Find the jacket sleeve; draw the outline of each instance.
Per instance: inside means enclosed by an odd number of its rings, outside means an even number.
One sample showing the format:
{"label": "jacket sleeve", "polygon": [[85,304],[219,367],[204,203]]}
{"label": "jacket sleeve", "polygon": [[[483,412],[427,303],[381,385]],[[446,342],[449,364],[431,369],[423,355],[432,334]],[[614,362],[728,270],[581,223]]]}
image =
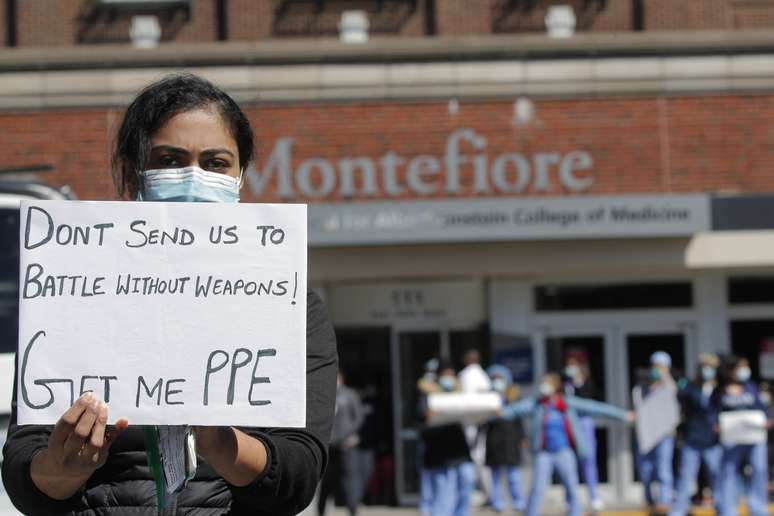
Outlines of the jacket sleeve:
{"label": "jacket sleeve", "polygon": [[535,398],[526,398],[506,405],[502,410],[502,417],[505,419],[513,419],[519,417],[523,417],[531,413],[535,406]]}
{"label": "jacket sleeve", "polygon": [[234,501],[233,509],[236,514],[247,513],[257,515],[285,516],[298,514],[311,502],[318,482],[324,472],[327,462],[327,449],[333,421],[335,401],[337,360],[335,335],[322,302],[316,294],[309,292],[307,298],[308,307],[307,326],[307,426],[303,429],[264,429],[240,428],[244,432],[264,442],[268,452],[268,462],[266,470],[250,484],[242,487],[230,486]]}
{"label": "jacket sleeve", "polygon": [[78,492],[70,499],[61,501],[50,498],[36,487],[31,478],[30,468],[32,459],[35,454],[47,447],[52,426],[29,425],[21,426],[17,425],[17,404],[16,389],[14,389],[10,422],[6,442],[3,448],[2,475],[2,480],[11,501],[21,513],[28,515],[48,515],[66,513],[77,507],[82,497],[82,493]]}
{"label": "jacket sleeve", "polygon": [[622,421],[626,421],[626,412],[625,410],[610,404],[588,399],[568,396],[565,400],[569,406],[573,408],[580,413],[586,415],[604,417]]}

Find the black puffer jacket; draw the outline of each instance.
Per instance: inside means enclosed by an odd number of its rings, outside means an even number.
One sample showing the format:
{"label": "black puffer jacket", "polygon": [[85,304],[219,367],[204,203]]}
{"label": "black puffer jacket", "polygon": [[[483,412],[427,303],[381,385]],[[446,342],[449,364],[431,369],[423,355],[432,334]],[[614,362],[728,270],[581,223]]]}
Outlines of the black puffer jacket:
{"label": "black puffer jacket", "polygon": [[[303,429],[274,429],[240,428],[244,432],[263,441],[269,452],[269,465],[264,473],[248,486],[240,487],[230,485],[205,464],[201,464],[195,477],[180,495],[176,507],[171,507],[166,513],[191,516],[252,515],[280,516],[297,514],[309,504],[327,461],[327,443],[330,437],[335,401],[337,358],[334,332],[318,295],[310,292],[307,297],[307,427]],[[11,500],[23,514],[52,516],[157,515],[154,482],[147,466],[142,430],[138,428],[128,428],[113,445],[107,463],[93,475],[81,491],[67,501],[52,500],[37,489],[30,478],[30,464],[34,454],[46,446],[51,426],[16,426],[16,402],[14,398],[8,437],[3,453],[2,477]]]}

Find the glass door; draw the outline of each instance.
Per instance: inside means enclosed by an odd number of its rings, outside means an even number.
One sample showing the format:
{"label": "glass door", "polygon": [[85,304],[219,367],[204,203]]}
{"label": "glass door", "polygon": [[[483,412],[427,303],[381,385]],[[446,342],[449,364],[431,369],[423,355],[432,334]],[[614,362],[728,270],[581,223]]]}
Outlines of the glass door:
{"label": "glass door", "polygon": [[392,346],[393,380],[393,403],[395,446],[395,477],[398,502],[402,505],[412,505],[417,503],[419,492],[418,444],[420,420],[418,410],[418,400],[417,381],[423,375],[425,363],[432,358],[449,357],[449,335],[447,330],[436,328],[412,328],[398,327],[393,330]]}
{"label": "glass door", "polygon": [[[606,334],[600,334],[550,336],[546,338],[546,371],[552,371],[562,374],[568,360],[572,358],[578,363],[587,381],[582,391],[576,395],[590,398],[599,401],[607,401],[607,385],[605,361]],[[598,420],[594,422],[597,469],[599,473],[599,483],[608,483],[608,473],[607,460],[609,448],[608,443],[608,421]],[[579,477],[583,482],[583,474]]]}
{"label": "glass door", "polygon": [[[545,337],[545,359],[546,371],[562,373],[566,363],[571,358],[577,362],[588,379],[587,387],[581,395],[600,401],[609,402],[609,368],[606,361],[609,336],[608,332],[592,330],[584,331],[575,330],[564,332],[549,332]],[[611,423],[604,420],[594,420],[594,434],[596,445],[596,459],[600,484],[606,484],[611,482],[610,468],[609,460]]]}

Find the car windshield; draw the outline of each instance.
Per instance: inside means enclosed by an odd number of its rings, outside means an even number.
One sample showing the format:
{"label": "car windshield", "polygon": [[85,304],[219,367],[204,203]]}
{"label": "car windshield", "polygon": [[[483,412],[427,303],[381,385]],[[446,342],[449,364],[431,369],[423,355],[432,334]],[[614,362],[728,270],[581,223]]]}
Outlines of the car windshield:
{"label": "car windshield", "polygon": [[15,208],[1,208],[0,213],[0,258],[0,353],[10,353],[15,351],[18,337],[18,292],[19,250],[18,242],[19,228],[19,211]]}

